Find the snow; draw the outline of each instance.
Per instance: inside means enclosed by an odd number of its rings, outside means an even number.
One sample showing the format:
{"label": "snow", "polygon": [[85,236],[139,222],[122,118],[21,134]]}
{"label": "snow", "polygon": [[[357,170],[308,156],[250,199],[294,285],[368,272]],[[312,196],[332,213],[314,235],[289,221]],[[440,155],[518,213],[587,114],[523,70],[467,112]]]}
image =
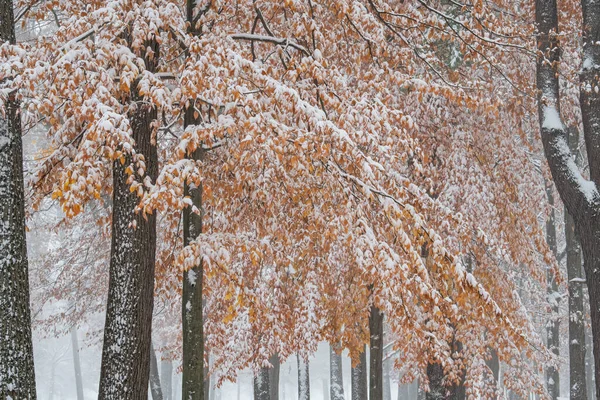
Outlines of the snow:
{"label": "snow", "polygon": [[563,125],[561,121],[560,116],[557,110],[554,106],[544,106],[544,118],[543,122],[542,127],[548,129],[556,129],[561,130],[563,129]]}
{"label": "snow", "polygon": [[561,158],[565,159],[568,172],[572,180],[575,181],[578,186],[580,191],[589,203],[594,203],[600,196],[594,182],[586,179],[582,176],[570,152],[567,142],[563,136],[556,137],[556,140],[554,146]]}
{"label": "snow", "polygon": [[193,270],[189,270],[188,273],[188,280],[191,285],[196,285],[196,281],[197,277],[196,272]]}

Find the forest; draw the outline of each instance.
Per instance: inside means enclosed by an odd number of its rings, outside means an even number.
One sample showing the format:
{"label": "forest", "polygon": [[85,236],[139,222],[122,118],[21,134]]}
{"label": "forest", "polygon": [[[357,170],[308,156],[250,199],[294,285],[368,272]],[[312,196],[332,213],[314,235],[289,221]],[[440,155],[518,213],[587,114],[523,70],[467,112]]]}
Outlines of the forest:
{"label": "forest", "polygon": [[0,399],[213,400],[458,400],[466,399],[595,400],[600,393],[600,0],[0,0]]}

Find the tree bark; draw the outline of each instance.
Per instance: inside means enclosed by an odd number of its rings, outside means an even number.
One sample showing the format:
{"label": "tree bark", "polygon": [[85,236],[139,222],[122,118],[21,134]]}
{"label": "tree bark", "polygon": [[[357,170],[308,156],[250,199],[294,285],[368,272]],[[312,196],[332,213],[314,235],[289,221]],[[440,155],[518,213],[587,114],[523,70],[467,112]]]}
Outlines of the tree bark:
{"label": "tree bark", "polygon": [[446,389],[444,385],[444,373],[442,365],[438,363],[430,363],[427,367],[427,374],[429,382],[429,391],[425,395],[426,400],[441,400],[446,399]]}
{"label": "tree bark", "polygon": [[76,386],[78,400],[84,400],[82,379],[82,375],[80,359],[78,340],[77,329],[74,325],[71,329],[71,338],[72,348],[74,367]]}
{"label": "tree bark", "polygon": [[[203,263],[198,264],[183,273],[182,315],[183,333],[183,362],[182,395],[185,400],[207,400],[210,388],[209,382],[205,381],[207,377],[204,364],[205,358],[203,320]],[[191,207],[186,207],[183,211],[183,224],[184,246],[187,246],[196,239],[203,229],[202,212],[202,200],[203,188],[185,183],[184,190],[184,195],[190,197],[193,205],[201,214],[194,213]],[[194,107],[195,99],[190,99],[191,104],[186,108],[184,118],[184,129],[190,126],[199,124],[201,120]],[[194,23],[194,11],[196,4],[196,0],[186,0],[186,9],[189,33],[196,34]],[[193,160],[200,161],[204,159],[204,151],[200,146],[188,157]]]}
{"label": "tree bark", "polygon": [[269,380],[270,400],[279,400],[279,391],[280,369],[280,362],[279,357],[277,352],[269,360],[272,366],[269,372]]}
{"label": "tree bark", "polygon": [[593,355],[592,351],[588,351],[593,347],[593,339],[591,333],[591,329],[586,326],[585,328],[586,334],[586,349],[588,349],[586,352],[586,375],[587,391],[587,395],[588,399],[593,400],[595,397],[595,392],[594,369],[594,362]]}
{"label": "tree bark", "polygon": [[[546,323],[547,347],[558,359],[560,347],[559,328],[560,323],[559,314],[559,302],[560,296],[558,292],[558,286],[553,269],[548,267],[546,276],[547,280],[547,300],[550,305],[550,314]],[[553,189],[551,182],[547,182],[546,187],[547,198],[551,209],[550,214],[546,222],[546,241],[556,260],[557,254],[557,244],[555,220],[555,213]],[[558,368],[554,365],[549,365],[546,369],[546,384],[548,392],[551,398],[555,400],[560,396],[560,381]]]}
{"label": "tree bark", "polygon": [[[182,321],[183,325],[183,398],[187,400],[204,400],[204,343],[203,320],[203,302],[202,298],[203,280],[203,267],[202,263],[183,273]],[[190,197],[192,203],[199,211],[201,215],[195,214],[189,206],[183,210],[183,224],[184,246],[188,246],[192,242],[202,233],[202,186],[198,187],[186,183],[184,187],[184,195]],[[199,123],[199,119],[194,115],[195,111],[193,105],[186,109],[184,120],[184,128]],[[199,148],[189,157],[194,160],[199,161],[205,157],[203,148]]]}
{"label": "tree bark", "polygon": [[581,175],[574,162],[568,146],[568,138],[564,124],[556,121],[560,114],[559,82],[558,65],[560,58],[560,52],[558,40],[558,19],[556,0],[536,0],[536,20],[538,27],[537,43],[540,54],[537,60],[536,75],[538,94],[538,112],[544,151],[554,180],[564,204],[574,221],[575,231],[579,234],[584,260],[584,266],[589,294],[595,365],[596,397],[600,397],[600,347],[600,311],[597,306],[600,300],[600,196],[597,188],[600,183],[600,95],[592,89],[597,86],[596,77],[600,68],[600,48],[596,44],[600,38],[600,3],[594,0],[582,0],[583,22],[583,55],[584,61],[580,77],[580,102],[591,181],[586,181]]}
{"label": "tree bark", "polygon": [[[22,135],[21,126],[20,105],[12,93],[5,104],[4,113],[0,113],[0,338],[0,398],[20,398],[36,399],[36,394],[29,296],[28,264],[25,227]],[[8,42],[16,44],[13,5],[13,0],[0,0],[0,43]]]}
{"label": "tree bark", "polygon": [[370,344],[369,397],[370,400],[383,400],[383,321],[384,317],[383,314],[376,306],[372,305],[370,311],[369,321],[370,337]]}
{"label": "tree bark", "polygon": [[[148,389],[155,264],[156,236],[156,214],[143,215],[134,211],[140,200],[136,193],[130,191],[129,176],[126,169],[133,159],[128,155],[124,164],[116,160],[113,167],[113,203],[112,238],[109,277],[109,288],[104,337],[99,396],[100,399],[139,400],[146,400],[148,396]],[[129,118],[136,154],[144,157],[146,166],[145,177],[155,182],[158,172],[158,160],[155,133],[151,124],[157,119],[157,111],[152,105],[142,102],[143,98],[138,95],[135,83],[130,104]],[[146,70],[155,73],[159,50],[158,42],[154,39],[147,41],[145,48],[151,48],[155,55],[152,59],[145,57]],[[136,179],[145,179],[138,175]]]}
{"label": "tree bark", "polygon": [[[297,354],[298,372],[298,400],[310,400],[310,375],[309,362],[298,355]],[[325,397],[325,390],[324,395]]]}
{"label": "tree bark", "polygon": [[261,368],[254,376],[254,400],[270,400],[270,396],[269,381],[270,377],[269,368]]}
{"label": "tree bark", "polygon": [[363,351],[360,355],[359,362],[356,367],[352,367],[351,372],[351,380],[352,400],[362,400],[367,399],[368,386],[367,383],[367,359],[366,348],[363,348]]}
{"label": "tree bark", "polygon": [[330,344],[330,400],[344,400],[343,373],[342,368],[342,364],[341,349],[339,349],[339,344]]}
{"label": "tree bark", "polygon": [[[567,259],[567,268],[569,299],[569,349],[570,383],[570,400],[587,400],[587,390],[585,365],[586,361],[585,332],[585,325],[583,283],[581,249],[575,230],[573,218],[565,208],[564,212]],[[578,129],[570,129],[569,146],[572,153],[576,155],[579,141]],[[575,161],[579,166],[579,160],[575,156]]]}

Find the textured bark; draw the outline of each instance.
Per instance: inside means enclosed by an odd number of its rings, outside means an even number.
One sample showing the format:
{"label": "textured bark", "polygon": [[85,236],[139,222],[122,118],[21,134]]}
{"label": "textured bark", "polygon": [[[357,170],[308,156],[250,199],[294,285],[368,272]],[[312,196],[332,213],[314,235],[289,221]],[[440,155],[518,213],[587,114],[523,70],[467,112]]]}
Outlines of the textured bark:
{"label": "textured bark", "polygon": [[171,360],[163,360],[161,363],[161,385],[163,389],[163,396],[164,400],[173,400],[173,381],[172,377],[173,373],[173,368]]}
{"label": "textured bark", "polygon": [[273,365],[269,372],[269,380],[270,400],[279,400],[279,391],[280,369],[280,362],[278,353],[276,353],[270,358],[269,362]]}
{"label": "textured bark", "polygon": [[344,390],[343,381],[342,364],[341,349],[339,348],[339,344],[330,344],[330,400],[344,400]]}
{"label": "textured bark", "polygon": [[[156,214],[144,216],[140,213],[135,213],[135,208],[139,202],[138,194],[130,192],[130,186],[127,182],[129,176],[125,170],[132,160],[128,155],[124,164],[116,160],[113,167],[113,203],[112,238],[109,277],[109,288],[104,337],[99,395],[99,399],[138,400],[147,400],[148,390],[154,282],[156,239]],[[157,119],[157,110],[152,106],[144,101],[134,92],[130,103],[129,117],[136,154],[143,155],[146,166],[145,176],[155,182],[158,172],[158,162],[155,133],[151,125]],[[151,47],[156,55],[152,60],[145,58],[146,69],[154,73],[159,52],[158,43],[154,40],[147,42],[144,48]]]}
{"label": "textured bark", "polygon": [[[538,49],[543,56],[538,57],[536,72],[539,120],[545,153],[554,181],[567,210],[574,220],[575,230],[579,236],[583,253],[584,266],[589,294],[595,365],[600,365],[600,311],[597,306],[600,302],[600,199],[597,192],[600,182],[600,95],[592,89],[598,84],[595,80],[600,67],[600,48],[596,44],[600,37],[600,2],[593,0],[582,0],[583,20],[583,66],[580,76],[580,101],[590,176],[597,190],[592,190],[574,166],[571,153],[568,148],[568,136],[565,128],[556,124],[546,124],[546,112],[551,111],[560,112],[559,84],[558,64],[560,60],[560,51],[557,37],[558,23],[556,0],[536,0],[536,20],[539,32],[537,36]],[[596,398],[600,397],[600,369],[596,367],[595,373],[596,389]]]}
{"label": "textured bark", "polygon": [[153,400],[163,400],[163,394],[160,379],[158,368],[158,363],[155,350],[152,344],[151,346],[150,357],[151,357],[150,362],[150,388]]}
{"label": "textured bark", "polygon": [[[202,263],[183,273],[182,321],[183,325],[183,400],[205,400],[204,377],[204,343],[203,320],[203,301],[202,297],[203,281],[203,267]],[[202,215],[194,213],[190,207],[186,207],[183,211],[183,225],[184,245],[187,246],[201,234],[203,229]],[[184,195],[189,196],[194,206],[202,213],[202,186],[198,187],[186,184],[184,188]],[[199,123],[198,119],[194,114],[194,107],[190,106],[185,112],[184,125],[186,127]],[[205,151],[199,148],[189,157],[194,160],[203,160]]]}
{"label": "textured bark", "polygon": [[[203,263],[198,264],[183,273],[182,315],[183,333],[183,356],[182,399],[187,400],[207,400],[210,388],[204,363],[205,359],[203,320]],[[190,197],[192,203],[201,214],[195,214],[189,206],[183,210],[183,224],[184,246],[188,245],[202,233],[202,198],[203,188],[186,184],[184,188],[184,195]],[[196,34],[194,23],[196,0],[186,0],[186,11],[189,33]],[[184,121],[184,128],[199,124],[201,120],[199,115],[195,114],[194,100],[191,105],[185,110]],[[188,156],[191,160],[201,161],[204,157],[204,152],[201,147]]]}
{"label": "textured bark", "polygon": [[430,363],[427,367],[427,374],[429,382],[429,390],[424,397],[428,400],[441,400],[447,398],[446,393],[446,389],[444,385],[444,373],[442,365],[438,363]]}
{"label": "textured bark", "polygon": [[369,400],[383,400],[383,323],[384,317],[382,312],[375,306],[371,306],[369,319],[370,345],[369,396]]}
{"label": "textured bark", "polygon": [[[26,399],[36,397],[35,378],[33,357],[29,295],[28,266],[25,226],[23,168],[20,107],[19,102],[10,95],[4,107],[4,113],[0,113],[0,338],[0,398]],[[0,0],[0,43],[9,42],[15,45],[15,38],[13,4],[12,0]]]}
{"label": "textured bark", "polygon": [[[548,349],[558,357],[560,348],[559,327],[560,323],[559,314],[559,299],[558,286],[554,272],[551,268],[547,269],[546,280],[547,299],[550,306],[550,314],[546,323],[546,344]],[[555,258],[557,257],[557,241],[556,234],[553,187],[551,183],[547,182],[546,189],[547,197],[551,210],[546,223],[546,241]],[[554,365],[549,365],[546,369],[546,387],[551,398],[555,400],[560,396],[560,381],[558,368]]]}
{"label": "textured bark", "polygon": [[[309,362],[298,355],[297,357],[298,369],[298,400],[310,400],[310,375]],[[324,391],[324,397],[326,392]]]}
{"label": "textured bark", "polygon": [[[565,228],[567,259],[567,269],[569,296],[569,355],[570,377],[570,399],[575,400],[587,400],[587,390],[585,365],[586,361],[585,332],[585,325],[583,285],[582,261],[580,244],[575,232],[575,228],[573,219],[565,208],[564,212],[565,218]],[[572,153],[576,155],[579,139],[578,130],[576,128],[570,130],[569,145]],[[579,163],[576,157],[576,164],[580,164]]]}
{"label": "textured bark", "polygon": [[77,400],[84,400],[83,390],[82,375],[80,359],[79,350],[77,331],[76,327],[71,327],[71,340],[73,357],[75,377],[77,394]]}
{"label": "textured bark", "polygon": [[367,358],[366,349],[365,347],[360,355],[359,362],[356,366],[351,368],[351,380],[352,400],[362,400],[367,399],[368,386],[367,379]]}
{"label": "textured bark", "polygon": [[254,388],[254,400],[270,400],[269,379],[270,377],[269,368],[261,368],[254,376],[254,380],[253,384]]}

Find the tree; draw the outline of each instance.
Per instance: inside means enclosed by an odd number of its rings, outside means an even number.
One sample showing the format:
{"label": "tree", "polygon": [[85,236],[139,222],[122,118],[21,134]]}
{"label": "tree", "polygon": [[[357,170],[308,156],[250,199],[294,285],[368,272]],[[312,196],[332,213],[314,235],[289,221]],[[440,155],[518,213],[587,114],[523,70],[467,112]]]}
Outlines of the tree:
{"label": "tree", "polygon": [[[103,349],[99,396],[108,399],[135,399],[147,397],[150,361],[152,315],[154,298],[154,279],[156,243],[156,214],[135,213],[139,200],[136,190],[130,190],[133,173],[132,165],[138,165],[138,179],[154,182],[158,173],[158,159],[154,123],[157,118],[157,112],[155,106],[142,103],[143,96],[135,86],[128,100],[130,105],[128,116],[131,123],[131,136],[135,156],[128,154],[113,162],[113,202],[111,254],[109,287]],[[159,49],[158,40],[150,38],[142,43],[144,69],[152,73],[156,71]],[[128,37],[128,45],[133,49],[133,37]],[[134,80],[139,85],[140,76]]]}
{"label": "tree", "polygon": [[77,400],[84,400],[83,391],[83,387],[81,365],[79,352],[79,348],[77,332],[77,328],[75,326],[71,328],[71,338],[74,368],[76,385],[77,395]]}
{"label": "tree", "polygon": [[364,350],[360,353],[358,364],[356,366],[352,366],[351,373],[351,380],[352,400],[360,400],[368,398],[367,367],[366,347],[362,349]]}
{"label": "tree", "polygon": [[[600,152],[597,145],[599,125],[595,122],[600,114],[600,97],[593,88],[598,85],[595,80],[600,59],[600,53],[595,44],[600,34],[599,10],[596,3],[586,0],[581,1],[583,16],[582,30],[583,42],[583,65],[580,76],[580,103],[585,143],[590,170],[590,181],[584,178],[575,163],[568,144],[568,133],[561,119],[558,67],[560,60],[560,46],[558,38],[558,16],[556,0],[536,0],[536,21],[539,32],[537,42],[539,53],[536,66],[536,75],[539,122],[544,151],[555,183],[561,198],[568,212],[572,217],[581,242],[588,289],[591,304],[596,304],[600,299],[600,280],[595,272],[600,262],[598,221],[600,198],[597,188],[600,177]],[[596,338],[600,335],[600,313],[595,307],[591,307],[592,335]],[[594,354],[595,364],[599,366],[600,356],[600,341],[594,340]],[[596,368],[596,394],[600,397],[600,368]]]}
{"label": "tree", "polygon": [[329,346],[330,364],[330,400],[344,400],[344,391],[343,381],[342,360],[341,349],[339,344],[330,344]]}
{"label": "tree", "polygon": [[[564,209],[566,243],[567,273],[569,296],[568,312],[569,318],[569,344],[570,398],[576,400],[587,400],[586,363],[585,321],[583,288],[582,263],[580,244],[575,232],[574,222],[568,211]],[[579,138],[578,129],[571,129],[569,137],[569,145],[571,153],[575,155],[576,164],[580,165],[577,155],[578,154]]]}
{"label": "tree", "polygon": [[[558,291],[558,284],[556,275],[556,271],[549,267],[547,273],[547,293],[550,311],[546,325],[546,343],[547,347],[558,359],[560,352],[560,339],[559,335],[560,331],[559,306],[560,295]],[[548,199],[548,203],[551,209],[546,222],[546,240],[555,258],[558,256],[556,226],[555,223],[555,209],[553,187],[549,182],[546,190]],[[553,400],[556,400],[560,395],[560,379],[558,366],[550,363],[546,370],[546,385],[548,392]]]}
{"label": "tree", "polygon": [[[310,400],[310,373],[309,362],[298,355],[297,357],[298,369],[298,400]],[[325,384],[323,388],[326,388]]]}
{"label": "tree", "polygon": [[383,365],[384,343],[383,313],[373,304],[371,308],[369,320],[370,344],[370,364],[369,373],[370,377],[369,382],[369,399],[376,400],[383,400]]}
{"label": "tree", "polygon": [[[5,398],[36,398],[35,376],[32,343],[27,250],[25,228],[25,204],[23,170],[23,158],[20,104],[15,91],[11,86],[14,75],[0,78],[2,107],[0,115],[0,337],[0,395]],[[14,12],[12,0],[1,0],[0,5],[0,60],[4,61],[12,53],[11,47],[16,45]]]}

